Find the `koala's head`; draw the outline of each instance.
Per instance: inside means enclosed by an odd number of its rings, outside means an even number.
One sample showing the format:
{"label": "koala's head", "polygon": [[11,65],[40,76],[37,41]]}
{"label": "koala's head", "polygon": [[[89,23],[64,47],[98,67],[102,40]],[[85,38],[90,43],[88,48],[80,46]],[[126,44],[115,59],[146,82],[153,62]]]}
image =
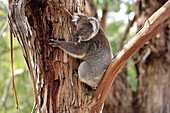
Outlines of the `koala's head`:
{"label": "koala's head", "polygon": [[76,31],[75,35],[79,37],[80,41],[87,41],[94,37],[98,32],[99,30],[99,25],[100,27],[98,20],[92,17],[89,17],[82,13],[74,13],[73,20],[71,20],[75,23],[76,27]]}

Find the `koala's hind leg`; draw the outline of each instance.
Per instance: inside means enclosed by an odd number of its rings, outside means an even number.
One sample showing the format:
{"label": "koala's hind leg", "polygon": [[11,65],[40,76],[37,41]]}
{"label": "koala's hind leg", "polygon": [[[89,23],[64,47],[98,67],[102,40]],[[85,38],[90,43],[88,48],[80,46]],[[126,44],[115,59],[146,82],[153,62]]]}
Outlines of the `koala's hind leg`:
{"label": "koala's hind leg", "polygon": [[79,65],[78,70],[78,77],[81,82],[85,83],[90,86],[94,86],[98,85],[98,82],[95,78],[94,74],[95,74],[93,69],[91,65],[86,61],[84,61]]}

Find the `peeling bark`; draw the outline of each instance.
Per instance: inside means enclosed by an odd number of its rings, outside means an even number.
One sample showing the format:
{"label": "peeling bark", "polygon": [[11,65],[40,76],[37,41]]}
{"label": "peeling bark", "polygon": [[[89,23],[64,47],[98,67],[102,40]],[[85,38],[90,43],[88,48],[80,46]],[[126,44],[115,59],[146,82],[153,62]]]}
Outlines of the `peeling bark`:
{"label": "peeling bark", "polygon": [[[138,74],[138,86],[137,91],[134,95],[134,100],[133,104],[135,108],[134,111],[136,113],[169,113],[170,111],[170,59],[170,18],[169,18],[161,25],[160,29],[156,34],[153,39],[147,42],[136,54],[136,63],[137,61],[136,67]],[[138,30],[143,26],[146,19],[166,2],[168,0],[138,0],[138,9],[137,7],[138,13]]]}
{"label": "peeling bark", "polygon": [[[123,49],[115,58],[112,62],[107,70],[105,75],[96,90],[93,94],[93,98],[91,92],[89,95],[89,90],[87,86],[79,82],[75,76],[73,76],[73,70],[77,68],[80,61],[69,56],[64,52],[59,49],[54,49],[49,46],[48,40],[52,38],[57,39],[68,41],[68,40],[77,41],[72,34],[75,30],[75,26],[71,22],[71,17],[64,10],[65,7],[72,13],[77,11],[84,12],[85,2],[80,0],[74,1],[57,1],[45,0],[47,1],[31,0],[27,1],[26,7],[24,12],[25,1],[19,0],[19,3],[12,5],[12,9],[15,9],[12,15],[9,15],[9,22],[15,36],[18,40],[18,34],[24,47],[20,49],[25,51],[23,53],[27,64],[28,62],[28,68],[32,77],[33,73],[32,70],[34,70],[34,76],[32,79],[33,85],[35,85],[34,78],[35,76],[36,85],[37,85],[35,94],[36,96],[38,92],[39,102],[36,97],[36,102],[41,104],[37,106],[41,107],[40,108],[39,112],[73,112],[77,113],[90,112],[95,112],[99,113],[103,107],[103,103],[105,100],[109,90],[118,72],[124,65],[133,53],[139,48],[148,40],[153,36],[162,22],[169,16],[170,2],[168,3],[147,21],[143,29],[137,34],[125,45]],[[31,66],[31,61],[29,57],[28,48],[28,44],[30,45],[32,57],[33,69]],[[30,34],[25,17],[25,12],[31,29],[31,36]],[[159,18],[161,14],[164,18]],[[11,14],[11,9],[8,13]],[[152,23],[156,21],[155,25]],[[165,9],[168,12],[164,12]]]}
{"label": "peeling bark", "polygon": [[59,112],[63,113],[67,112],[80,113],[89,112],[89,108],[91,100],[92,94],[87,94],[89,88],[84,84],[80,83],[77,78],[73,75],[73,71],[77,69],[80,61],[71,57],[64,52],[60,49],[56,48],[51,48],[48,43],[50,39],[55,39],[69,41],[78,41],[73,35],[75,31],[75,27],[71,20],[72,19],[68,13],[63,9],[66,8],[71,13],[80,11],[81,12],[85,12],[85,2],[82,0],[78,0],[74,1],[70,0],[64,1],[57,0],[55,1],[47,0],[45,1],[31,0],[27,3],[25,11],[30,25],[32,33],[32,38],[30,39],[31,49],[36,77],[35,77],[37,82],[40,102],[41,108],[42,113],[50,112],[49,113],[55,112],[53,113]]}

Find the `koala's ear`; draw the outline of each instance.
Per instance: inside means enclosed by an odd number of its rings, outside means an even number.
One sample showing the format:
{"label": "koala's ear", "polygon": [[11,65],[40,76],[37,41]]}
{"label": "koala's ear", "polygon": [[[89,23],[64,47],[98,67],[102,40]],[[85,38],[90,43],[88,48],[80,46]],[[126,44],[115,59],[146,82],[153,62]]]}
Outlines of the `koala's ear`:
{"label": "koala's ear", "polygon": [[99,21],[95,18],[91,17],[87,18],[89,19],[89,21],[92,25],[93,31],[97,34],[99,30],[100,26]]}
{"label": "koala's ear", "polygon": [[77,25],[78,21],[80,18],[78,15],[78,13],[74,13],[72,21],[76,24],[74,25]]}
{"label": "koala's ear", "polygon": [[81,13],[74,13],[72,21],[76,24],[74,25],[77,25],[79,20],[84,16],[87,16],[85,14]]}

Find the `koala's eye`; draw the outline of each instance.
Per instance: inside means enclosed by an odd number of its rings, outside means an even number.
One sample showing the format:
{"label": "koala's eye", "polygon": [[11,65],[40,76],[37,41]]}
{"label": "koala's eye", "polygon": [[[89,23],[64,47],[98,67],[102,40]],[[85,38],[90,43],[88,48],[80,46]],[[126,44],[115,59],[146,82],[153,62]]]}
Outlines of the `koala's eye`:
{"label": "koala's eye", "polygon": [[84,33],[85,31],[86,30],[82,30],[81,33]]}

